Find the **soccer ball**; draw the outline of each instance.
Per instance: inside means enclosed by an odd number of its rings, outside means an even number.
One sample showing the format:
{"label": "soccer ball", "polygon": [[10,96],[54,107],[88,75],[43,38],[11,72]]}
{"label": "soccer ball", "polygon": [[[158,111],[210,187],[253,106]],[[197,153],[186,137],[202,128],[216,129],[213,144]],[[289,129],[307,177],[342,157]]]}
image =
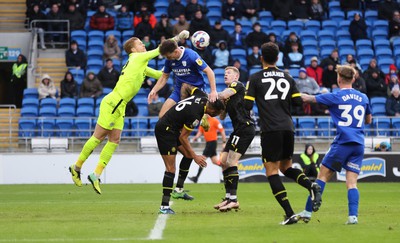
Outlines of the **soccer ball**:
{"label": "soccer ball", "polygon": [[210,41],[210,37],[207,32],[203,31],[198,31],[194,33],[191,38],[191,41],[194,47],[198,49],[203,50],[209,45]]}

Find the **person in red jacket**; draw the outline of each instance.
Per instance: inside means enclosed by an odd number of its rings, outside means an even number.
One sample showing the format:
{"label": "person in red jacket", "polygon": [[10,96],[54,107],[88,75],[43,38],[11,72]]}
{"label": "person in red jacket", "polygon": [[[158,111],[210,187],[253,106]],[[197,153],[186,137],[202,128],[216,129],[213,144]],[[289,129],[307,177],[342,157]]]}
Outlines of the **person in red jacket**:
{"label": "person in red jacket", "polygon": [[314,78],[317,82],[320,87],[323,86],[322,83],[322,79],[323,69],[319,66],[318,65],[318,58],[315,56],[311,58],[311,65],[308,67],[306,69],[307,76]]}
{"label": "person in red jacket", "polygon": [[100,30],[105,31],[114,29],[114,25],[115,23],[114,19],[110,14],[105,11],[105,5],[100,5],[97,12],[91,17],[90,22],[90,28],[96,30]]}
{"label": "person in red jacket", "polygon": [[397,68],[395,64],[391,64],[389,67],[389,72],[390,73],[386,74],[385,79],[386,84],[389,84],[391,79],[391,75],[393,74],[397,75],[398,78],[400,79],[400,78]]}
{"label": "person in red jacket", "polygon": [[149,22],[152,27],[152,29],[154,29],[157,22],[157,21],[156,17],[152,13],[148,11],[148,8],[146,4],[144,2],[141,6],[141,7],[140,11],[136,13],[134,19],[134,24],[133,22],[135,29],[139,23],[142,22],[142,15],[145,14],[149,15]]}

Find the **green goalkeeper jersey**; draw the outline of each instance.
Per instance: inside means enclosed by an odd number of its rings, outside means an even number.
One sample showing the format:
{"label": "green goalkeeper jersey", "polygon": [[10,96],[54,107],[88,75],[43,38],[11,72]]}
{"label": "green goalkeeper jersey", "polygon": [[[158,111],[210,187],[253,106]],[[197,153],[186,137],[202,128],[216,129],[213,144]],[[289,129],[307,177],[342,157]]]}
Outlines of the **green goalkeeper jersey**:
{"label": "green goalkeeper jersey", "polygon": [[144,80],[146,76],[157,79],[161,77],[162,73],[161,71],[155,70],[147,66],[149,61],[150,60],[159,55],[159,48],[147,52],[131,53],[126,63],[122,69],[121,74],[117,83],[112,93],[116,94],[126,103],[130,101],[138,92],[141,87]]}

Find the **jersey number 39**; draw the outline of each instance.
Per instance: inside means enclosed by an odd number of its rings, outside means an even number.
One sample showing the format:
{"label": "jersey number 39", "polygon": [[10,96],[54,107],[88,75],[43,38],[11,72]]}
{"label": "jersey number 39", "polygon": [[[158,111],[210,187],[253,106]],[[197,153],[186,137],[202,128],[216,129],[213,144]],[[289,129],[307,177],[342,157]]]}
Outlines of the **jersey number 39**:
{"label": "jersey number 39", "polygon": [[351,111],[353,107],[352,105],[339,105],[338,108],[344,111],[341,113],[341,117],[347,120],[345,121],[339,121],[338,124],[340,126],[344,126],[346,127],[351,125],[353,121],[353,118],[357,120],[358,121],[357,126],[357,127],[361,127],[364,118],[365,110],[363,106],[359,105],[355,106],[352,112],[354,114],[350,114]]}
{"label": "jersey number 39", "polygon": [[282,78],[281,78],[276,81],[272,78],[263,78],[262,81],[262,83],[270,83],[270,86],[267,91],[264,98],[266,99],[264,100],[270,100],[279,99],[279,98],[278,94],[272,94],[273,92],[276,93],[278,92],[274,92],[275,88],[281,93],[282,93],[280,98],[281,100],[285,100],[288,94],[290,89],[290,85],[288,81],[286,79]]}

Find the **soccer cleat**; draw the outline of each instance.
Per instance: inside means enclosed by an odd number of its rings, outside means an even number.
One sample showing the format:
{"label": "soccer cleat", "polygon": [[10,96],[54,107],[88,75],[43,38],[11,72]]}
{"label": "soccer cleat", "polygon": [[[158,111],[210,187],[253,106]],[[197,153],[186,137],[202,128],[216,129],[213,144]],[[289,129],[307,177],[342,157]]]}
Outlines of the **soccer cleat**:
{"label": "soccer cleat", "polygon": [[238,210],[239,208],[239,202],[235,201],[231,201],[229,200],[226,205],[219,208],[220,213],[221,212],[225,212],[229,211],[233,209]]}
{"label": "soccer cleat", "polygon": [[69,170],[72,176],[72,179],[76,186],[82,187],[82,183],[80,175],[80,171],[76,171],[74,167],[76,166],[72,165],[69,168]]}
{"label": "soccer cleat", "polygon": [[195,175],[194,177],[188,177],[188,179],[195,183],[197,183],[198,179]]}
{"label": "soccer cleat", "polygon": [[304,210],[295,216],[297,216],[297,219],[298,221],[301,220],[306,223],[308,223],[311,219],[311,215],[312,213],[305,210]]}
{"label": "soccer cleat", "polygon": [[100,184],[100,180],[98,179],[94,173],[93,173],[89,175],[88,174],[88,179],[91,183],[96,193],[101,194]]}
{"label": "soccer cleat", "polygon": [[293,215],[289,217],[285,216],[283,217],[285,218],[284,221],[283,221],[279,224],[284,225],[296,224],[298,222],[297,215]]}
{"label": "soccer cleat", "polygon": [[184,191],[180,192],[178,192],[174,190],[171,194],[172,198],[177,199],[191,200],[195,200],[193,199],[195,198],[189,195]]}
{"label": "soccer cleat", "polygon": [[172,209],[168,207],[169,208],[160,208],[158,213],[161,214],[175,214],[175,213]]}
{"label": "soccer cleat", "polygon": [[229,200],[228,198],[223,198],[221,203],[220,201],[220,203],[213,206],[214,208],[214,209],[218,210],[222,207],[228,204]]}
{"label": "soccer cleat", "polygon": [[312,202],[312,209],[314,212],[318,211],[320,206],[321,206],[322,202],[321,191],[321,187],[316,183],[312,183],[311,189],[310,191],[310,195]]}
{"label": "soccer cleat", "polygon": [[349,225],[358,224],[358,220],[357,216],[349,216],[348,219],[348,221],[344,224]]}

